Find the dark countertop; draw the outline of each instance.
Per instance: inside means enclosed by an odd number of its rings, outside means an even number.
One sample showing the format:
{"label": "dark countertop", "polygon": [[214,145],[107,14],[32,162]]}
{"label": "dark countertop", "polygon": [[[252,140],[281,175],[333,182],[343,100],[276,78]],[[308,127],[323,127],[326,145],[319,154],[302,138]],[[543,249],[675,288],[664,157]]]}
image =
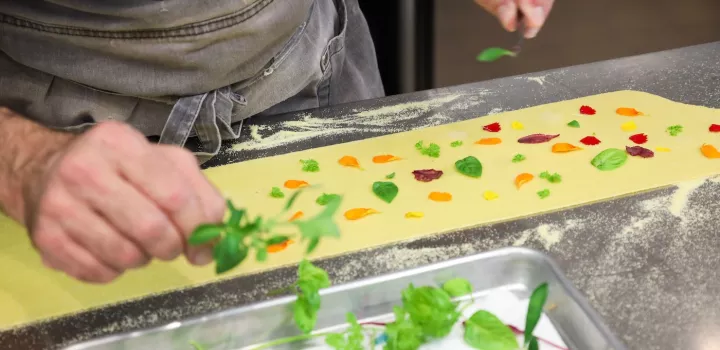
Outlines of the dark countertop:
{"label": "dark countertop", "polygon": [[[556,260],[574,285],[585,295],[614,333],[632,349],[699,349],[720,348],[720,259],[718,252],[720,227],[720,179],[686,183],[658,190],[547,214],[435,236],[358,252],[323,260],[319,264],[328,270],[335,283],[391,272],[510,245],[521,245],[545,251]],[[207,166],[212,166],[356,140],[428,126],[474,118],[478,116],[607,92],[627,89],[644,91],[684,103],[720,108],[720,42],[514,77],[354,103],[310,112],[314,118],[324,118],[329,122],[318,125],[297,122],[307,119],[308,112],[250,121],[245,127],[240,142],[252,149],[235,153],[228,144],[224,153]],[[277,270],[149,297],[0,333],[0,348],[17,349],[46,348],[103,335],[155,326],[267,298],[266,292],[294,282],[294,267]],[[423,101],[442,101],[428,104],[410,117],[393,121],[392,127],[380,122],[355,121],[347,116],[358,111]],[[260,146],[251,137],[273,140],[273,133],[292,131],[296,142],[285,141],[276,148]],[[320,132],[334,127],[342,130],[335,132]]]}

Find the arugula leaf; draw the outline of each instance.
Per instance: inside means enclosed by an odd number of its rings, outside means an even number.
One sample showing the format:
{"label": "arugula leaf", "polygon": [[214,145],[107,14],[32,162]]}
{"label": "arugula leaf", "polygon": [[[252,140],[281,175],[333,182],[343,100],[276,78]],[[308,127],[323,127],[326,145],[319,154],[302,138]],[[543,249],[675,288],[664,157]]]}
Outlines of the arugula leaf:
{"label": "arugula leaf", "polygon": [[375,182],[372,186],[372,190],[375,195],[385,202],[390,203],[395,199],[399,191],[398,186],[391,182]]}
{"label": "arugula leaf", "polygon": [[316,160],[310,159],[308,160],[302,160],[300,161],[302,165],[302,171],[307,172],[316,172],[320,171],[319,164]]}
{"label": "arugula leaf", "polygon": [[285,196],[285,195],[279,187],[272,187],[270,194],[271,197],[276,198],[284,198]]}
{"label": "arugula leaf", "polygon": [[402,307],[396,306],[393,309],[395,316],[394,322],[387,324],[386,327],[385,332],[387,336],[387,341],[384,350],[417,350],[425,341],[422,328],[411,321],[406,312]]}
{"label": "arugula leaf", "polygon": [[411,284],[409,287],[402,291],[402,300],[403,306],[410,316],[411,320],[422,329],[424,335],[429,337],[440,338],[449,334],[453,326],[458,320],[460,313],[456,310],[457,304],[452,301],[448,293],[440,289],[427,286],[416,288]]}
{"label": "arugula leaf", "polygon": [[452,297],[458,297],[471,294],[473,289],[471,284],[468,280],[461,278],[455,278],[448,281],[443,284],[442,289],[446,292]]}
{"label": "arugula leaf", "polygon": [[248,247],[241,243],[239,237],[233,234],[228,234],[214,247],[213,256],[216,262],[216,273],[221,274],[232,269],[241,263],[246,257],[248,253]]}
{"label": "arugula leaf", "polygon": [[543,283],[534,290],[530,298],[526,320],[524,335],[525,344],[528,345],[532,337],[532,333],[538,322],[542,314],[544,305],[547,299],[548,293],[548,287],[547,283]]}
{"label": "arugula leaf", "polygon": [[504,324],[496,315],[484,310],[480,310],[475,313],[466,321],[465,326],[464,339],[467,344],[476,349],[489,350],[514,350],[518,349],[518,344],[514,334],[511,329]]}
{"label": "arugula leaf", "polygon": [[188,243],[191,245],[203,245],[221,236],[221,235],[225,230],[225,225],[219,224],[204,224],[197,227],[193,232],[189,238]]}

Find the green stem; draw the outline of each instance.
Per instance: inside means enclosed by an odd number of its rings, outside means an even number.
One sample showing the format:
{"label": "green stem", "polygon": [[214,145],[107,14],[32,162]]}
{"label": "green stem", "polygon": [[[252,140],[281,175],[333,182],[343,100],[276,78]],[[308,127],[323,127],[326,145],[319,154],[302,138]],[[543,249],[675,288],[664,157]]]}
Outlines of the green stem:
{"label": "green stem", "polygon": [[314,338],[323,337],[333,333],[319,333],[317,334],[305,334],[297,336],[284,338],[268,343],[262,345],[251,350],[258,350],[267,349],[277,345],[287,344],[303,340],[306,340]]}

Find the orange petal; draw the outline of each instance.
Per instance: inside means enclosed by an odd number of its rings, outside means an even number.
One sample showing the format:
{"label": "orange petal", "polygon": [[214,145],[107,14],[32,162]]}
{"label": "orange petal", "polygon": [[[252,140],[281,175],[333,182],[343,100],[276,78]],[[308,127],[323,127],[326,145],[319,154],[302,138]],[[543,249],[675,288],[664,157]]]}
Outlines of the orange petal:
{"label": "orange petal", "polygon": [[552,146],[552,152],[555,153],[563,153],[581,150],[582,148],[573,145],[568,143],[557,143]]}
{"label": "orange petal", "polygon": [[365,217],[369,215],[379,213],[378,211],[370,208],[355,208],[347,211],[346,211],[344,215],[346,219],[351,220],[357,220]]}
{"label": "orange petal", "polygon": [[373,158],[373,162],[376,163],[386,163],[398,160],[402,159],[401,158],[391,155],[379,155],[374,157]]}
{"label": "orange petal", "polygon": [[447,202],[452,200],[452,196],[450,193],[444,192],[433,192],[429,194],[428,198],[431,200],[439,202]]}
{"label": "orange petal", "polygon": [[625,107],[621,108],[618,108],[616,111],[617,114],[624,116],[634,117],[637,116],[641,116],[644,114],[643,113],[633,108],[630,108]]}
{"label": "orange petal", "polygon": [[720,159],[720,152],[717,148],[712,145],[706,144],[705,144],[701,147],[701,151],[704,156],[710,159]]}
{"label": "orange petal", "polygon": [[518,189],[523,185],[529,182],[534,179],[534,175],[527,173],[523,173],[519,175],[518,175],[515,180],[515,185]]}
{"label": "orange petal", "polygon": [[475,144],[484,145],[496,145],[502,143],[502,140],[499,138],[484,138],[475,142]]}
{"label": "orange petal", "polygon": [[289,220],[289,222],[295,221],[296,220],[304,216],[304,213],[301,211],[297,211]]}
{"label": "orange petal", "polygon": [[354,167],[359,168],[360,166],[359,162],[358,162],[357,158],[356,158],[352,156],[343,156],[342,158],[337,161],[341,165],[349,167]]}
{"label": "orange petal", "polygon": [[293,239],[285,241],[285,242],[268,246],[267,246],[266,250],[267,248],[268,253],[276,253],[285,250],[289,245],[294,243]]}
{"label": "orange petal", "polygon": [[298,180],[287,180],[284,184],[285,187],[289,189],[297,189],[303,187],[305,187],[309,185],[306,181]]}

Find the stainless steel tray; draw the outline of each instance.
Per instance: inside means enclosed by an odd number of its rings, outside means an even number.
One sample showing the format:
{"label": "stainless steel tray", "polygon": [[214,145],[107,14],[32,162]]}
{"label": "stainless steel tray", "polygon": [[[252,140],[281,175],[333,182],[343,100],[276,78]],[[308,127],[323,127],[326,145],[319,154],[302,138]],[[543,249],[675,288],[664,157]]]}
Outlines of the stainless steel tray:
{"label": "stainless steel tray", "polygon": [[[580,294],[563,275],[555,263],[547,256],[539,252],[523,248],[506,248],[404,271],[335,286],[322,291],[322,307],[319,313],[316,329],[325,328],[344,324],[346,312],[354,312],[360,320],[390,314],[394,305],[401,305],[400,292],[411,283],[417,285],[434,285],[455,277],[467,278],[478,292],[487,292],[498,289],[510,290],[520,298],[527,298],[534,287],[544,282],[548,282],[550,291],[547,303],[557,305],[546,313],[569,349],[594,350],[627,349],[609,330]],[[67,350],[176,349],[191,349],[190,342],[196,341],[208,350],[237,349],[299,334],[291,320],[290,306],[295,298],[290,296],[228,310],[189,320],[174,322],[163,327],[105,337],[70,346]]]}

